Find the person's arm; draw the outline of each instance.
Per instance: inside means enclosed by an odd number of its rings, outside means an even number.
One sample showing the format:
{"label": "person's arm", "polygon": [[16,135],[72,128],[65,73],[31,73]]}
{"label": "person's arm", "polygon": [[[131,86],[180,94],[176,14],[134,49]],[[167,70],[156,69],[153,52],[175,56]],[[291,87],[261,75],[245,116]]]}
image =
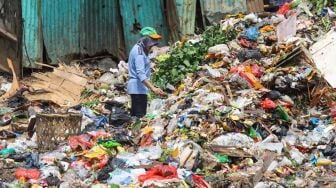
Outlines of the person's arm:
{"label": "person's arm", "polygon": [[156,94],[162,96],[167,95],[159,88],[155,88],[157,87],[153,86],[151,82],[146,79],[146,80],[143,81],[143,82],[146,86],[148,88],[154,92]]}
{"label": "person's arm", "polygon": [[154,92],[155,94],[160,95],[165,95],[165,93],[159,88],[154,87],[153,85],[148,79],[145,73],[145,66],[144,57],[142,55],[138,55],[136,58],[135,67],[136,67],[136,71],[137,75],[141,82],[145,84],[146,87]]}

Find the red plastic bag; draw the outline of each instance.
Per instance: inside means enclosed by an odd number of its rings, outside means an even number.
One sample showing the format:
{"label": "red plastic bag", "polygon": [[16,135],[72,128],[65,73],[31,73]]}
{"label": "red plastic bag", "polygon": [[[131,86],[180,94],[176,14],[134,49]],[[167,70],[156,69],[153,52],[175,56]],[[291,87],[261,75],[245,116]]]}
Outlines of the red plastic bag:
{"label": "red plastic bag", "polygon": [[206,182],[201,178],[203,177],[193,174],[192,177],[193,182],[193,186],[197,188],[210,188],[211,186]]}
{"label": "red plastic bag", "polygon": [[69,146],[74,150],[78,148],[79,147],[81,147],[82,150],[85,150],[90,148],[94,145],[90,142],[89,143],[89,139],[88,135],[81,135],[79,136],[73,136],[69,137],[68,142]]}
{"label": "red plastic bag", "polygon": [[40,172],[38,169],[30,169],[20,168],[16,170],[15,175],[18,180],[20,180],[22,178],[27,179],[31,179],[38,180],[40,176],[41,173]]}
{"label": "red plastic bag", "polygon": [[160,165],[153,167],[153,168],[146,172],[146,174],[142,175],[141,174],[138,178],[139,182],[143,182],[147,180],[160,180],[169,179],[178,178],[177,170],[176,167],[168,165]]}
{"label": "red plastic bag", "polygon": [[273,101],[267,98],[265,98],[260,104],[263,109],[275,109],[277,106],[277,104]]}
{"label": "red plastic bag", "polygon": [[248,39],[242,38],[239,40],[239,42],[242,47],[254,49],[258,46],[258,43],[253,41],[249,41]]}
{"label": "red plastic bag", "polygon": [[279,14],[285,15],[290,9],[290,8],[289,4],[290,5],[288,2],[286,3],[282,6],[279,8],[278,13]]}
{"label": "red plastic bag", "polygon": [[261,77],[262,76],[262,72],[260,67],[256,64],[254,64],[251,66],[252,74],[257,77]]}
{"label": "red plastic bag", "polygon": [[109,158],[108,155],[103,155],[105,156],[100,157],[99,168],[101,169],[105,167],[108,163]]}
{"label": "red plastic bag", "polygon": [[152,136],[153,134],[153,132],[148,132],[150,133],[145,134],[142,138],[140,142],[140,146],[149,146],[153,144],[154,142],[154,140]]}

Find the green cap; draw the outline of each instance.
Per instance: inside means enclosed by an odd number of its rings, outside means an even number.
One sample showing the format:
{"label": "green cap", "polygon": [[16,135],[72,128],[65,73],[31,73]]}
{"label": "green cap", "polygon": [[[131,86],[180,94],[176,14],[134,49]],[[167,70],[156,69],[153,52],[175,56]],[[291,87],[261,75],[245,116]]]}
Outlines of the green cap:
{"label": "green cap", "polygon": [[161,36],[157,33],[155,29],[151,27],[145,27],[141,29],[140,34],[143,36],[148,36],[154,39],[161,39]]}

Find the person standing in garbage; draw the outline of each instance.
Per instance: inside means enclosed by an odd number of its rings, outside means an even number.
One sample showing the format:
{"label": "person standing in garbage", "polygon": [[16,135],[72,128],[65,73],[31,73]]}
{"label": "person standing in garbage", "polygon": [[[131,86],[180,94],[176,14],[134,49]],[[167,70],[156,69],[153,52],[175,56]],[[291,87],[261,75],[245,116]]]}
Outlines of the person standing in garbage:
{"label": "person standing in garbage", "polygon": [[155,30],[154,28],[149,27],[145,27],[140,32],[143,37],[134,45],[130,52],[128,62],[128,72],[129,76],[127,89],[128,93],[131,97],[131,116],[142,117],[146,115],[147,105],[147,95],[149,89],[153,91],[156,95],[164,96],[165,94],[161,89],[156,87],[150,82],[150,78],[151,70],[149,54],[153,46],[157,46],[161,37]]}

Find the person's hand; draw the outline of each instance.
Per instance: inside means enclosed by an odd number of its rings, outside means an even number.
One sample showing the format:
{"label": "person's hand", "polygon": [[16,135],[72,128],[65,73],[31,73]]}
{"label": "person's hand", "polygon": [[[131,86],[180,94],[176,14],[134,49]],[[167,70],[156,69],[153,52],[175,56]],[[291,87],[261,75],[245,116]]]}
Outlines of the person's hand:
{"label": "person's hand", "polygon": [[165,96],[167,94],[165,93],[159,88],[156,88],[156,86],[153,90],[154,93],[161,96]]}

